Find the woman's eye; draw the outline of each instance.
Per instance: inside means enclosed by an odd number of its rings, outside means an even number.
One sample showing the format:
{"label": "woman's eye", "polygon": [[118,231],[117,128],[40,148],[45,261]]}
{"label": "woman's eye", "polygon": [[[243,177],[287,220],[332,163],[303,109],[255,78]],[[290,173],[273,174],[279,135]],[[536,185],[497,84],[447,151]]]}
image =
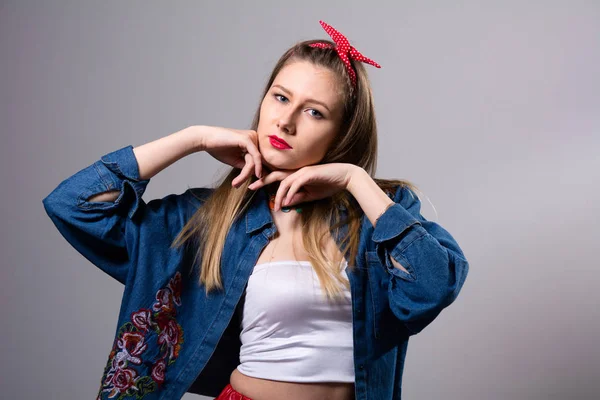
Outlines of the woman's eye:
{"label": "woman's eye", "polygon": [[312,109],[308,111],[310,111],[315,113],[316,114],[312,114],[312,116],[317,118],[319,119],[323,117],[323,116],[319,111]]}
{"label": "woman's eye", "polygon": [[[310,109],[311,115],[312,116],[318,119],[320,119],[324,117],[319,111],[314,109]],[[279,102],[287,102],[288,100],[284,95],[278,94],[277,93],[273,95]]]}

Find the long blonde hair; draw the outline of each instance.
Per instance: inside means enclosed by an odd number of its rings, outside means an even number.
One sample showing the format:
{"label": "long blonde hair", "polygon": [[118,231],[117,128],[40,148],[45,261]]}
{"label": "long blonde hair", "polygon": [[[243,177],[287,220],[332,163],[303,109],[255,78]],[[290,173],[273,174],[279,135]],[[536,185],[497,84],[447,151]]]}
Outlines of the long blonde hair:
{"label": "long blonde hair", "polygon": [[[331,163],[349,163],[361,167],[373,177],[376,169],[377,155],[377,129],[372,92],[365,68],[361,62],[351,61],[357,76],[357,86],[353,87],[344,66],[335,50],[309,47],[316,42],[335,44],[326,40],[308,40],[297,43],[285,52],[277,62],[263,91],[261,101],[266,95],[277,75],[287,64],[297,61],[309,61],[315,65],[331,69],[340,78],[345,107],[338,139],[334,140],[320,164]],[[237,188],[231,187],[231,182],[242,170],[238,168],[231,168],[204,203],[189,220],[175,239],[171,247],[178,247],[193,238],[197,249],[193,263],[200,268],[200,284],[204,284],[207,295],[211,290],[222,289],[220,262],[226,238],[231,225],[245,212],[255,192],[246,188],[257,178],[250,179]],[[348,282],[342,275],[343,271],[339,267],[343,259],[338,254],[333,261],[322,250],[330,236],[338,231],[343,224],[348,224],[347,235],[342,238],[341,256],[349,260],[348,267],[353,269],[358,250],[360,225],[363,213],[357,202],[346,190],[331,197],[304,204],[301,219],[303,244],[326,296],[331,299],[338,297],[343,293],[340,285],[348,287]],[[398,186],[407,186],[416,191],[416,186],[408,181],[392,179],[374,179],[380,188],[392,194]],[[260,103],[250,129],[257,130],[260,114]],[[347,209],[347,218],[342,221],[342,214],[337,208],[341,205]],[[330,221],[337,221],[330,227]]]}

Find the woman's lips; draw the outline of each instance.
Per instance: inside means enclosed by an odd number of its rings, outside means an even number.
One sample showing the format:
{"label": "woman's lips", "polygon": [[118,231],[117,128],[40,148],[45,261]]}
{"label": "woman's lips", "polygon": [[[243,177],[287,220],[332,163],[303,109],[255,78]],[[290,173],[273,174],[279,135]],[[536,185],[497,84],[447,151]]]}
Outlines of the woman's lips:
{"label": "woman's lips", "polygon": [[269,140],[272,146],[278,149],[282,149],[283,150],[288,149],[292,149],[292,147],[287,144],[284,140],[273,135],[269,135]]}

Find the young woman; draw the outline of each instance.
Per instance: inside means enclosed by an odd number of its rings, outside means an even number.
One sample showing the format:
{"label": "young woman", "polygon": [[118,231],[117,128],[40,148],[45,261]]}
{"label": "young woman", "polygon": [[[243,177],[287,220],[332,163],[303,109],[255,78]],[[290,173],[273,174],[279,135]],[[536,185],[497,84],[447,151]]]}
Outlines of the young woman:
{"label": "young woman", "polygon": [[[43,200],[44,208],[62,235],[86,258],[125,285],[118,327],[97,398],[179,399],[186,391],[215,396],[219,399],[400,399],[403,367],[409,337],[421,331],[455,300],[465,281],[469,265],[459,245],[446,229],[420,215],[420,201],[410,181],[373,179],[377,157],[377,133],[372,93],[363,63],[379,66],[359,53],[338,31],[321,22],[334,41],[312,40],[298,43],[283,54],[270,76],[250,131],[196,125],[135,148],[128,146],[108,154],[64,181]],[[216,188],[194,188],[145,203],[141,198],[150,179],[178,159],[202,151],[233,167]]]}

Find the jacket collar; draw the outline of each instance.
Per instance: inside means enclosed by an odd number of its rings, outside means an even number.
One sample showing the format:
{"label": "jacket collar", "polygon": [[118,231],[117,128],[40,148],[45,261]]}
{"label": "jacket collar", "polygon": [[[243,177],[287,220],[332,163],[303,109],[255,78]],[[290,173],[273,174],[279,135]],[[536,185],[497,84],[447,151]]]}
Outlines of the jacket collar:
{"label": "jacket collar", "polygon": [[253,196],[246,212],[246,233],[251,233],[261,228],[267,224],[272,224],[273,222],[272,216],[268,204],[267,192],[265,187],[260,187]]}

